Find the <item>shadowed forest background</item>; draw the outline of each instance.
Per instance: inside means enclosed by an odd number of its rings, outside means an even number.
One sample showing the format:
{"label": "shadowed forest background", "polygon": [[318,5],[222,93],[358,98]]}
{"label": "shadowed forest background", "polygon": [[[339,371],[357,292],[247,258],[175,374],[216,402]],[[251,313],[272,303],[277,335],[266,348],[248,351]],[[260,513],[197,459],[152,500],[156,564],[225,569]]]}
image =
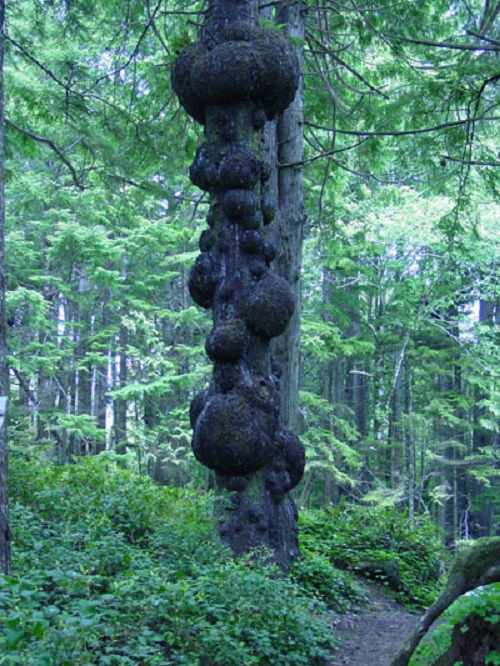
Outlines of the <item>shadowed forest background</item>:
{"label": "shadowed forest background", "polygon": [[[188,279],[208,209],[208,197],[190,183],[189,168],[204,131],[182,111],[170,85],[170,70],[180,50],[197,37],[204,3],[183,1],[18,0],[6,6],[4,43],[6,340],[10,388],[8,415],[14,575],[0,590],[11,633],[0,639],[0,664],[173,663],[200,664],[322,664],[329,649],[324,609],[311,612],[309,594],[339,610],[361,596],[354,581],[334,567],[361,571],[366,561],[397,560],[401,578],[395,590],[401,601],[423,609],[434,600],[446,555],[459,540],[498,535],[499,299],[498,260],[500,208],[498,170],[499,5],[490,2],[435,0],[388,2],[320,0],[301,4],[302,36],[291,41],[303,54],[304,119],[293,131],[278,125],[277,172],[302,173],[304,210],[294,222],[296,237],[285,234],[292,192],[282,191],[277,223],[283,235],[276,263],[293,253],[300,282],[300,349],[289,362],[300,392],[290,381],[291,422],[306,447],[306,474],[294,493],[302,517],[301,548],[307,557],[296,564],[295,583],[249,563],[228,563],[210,534],[213,473],[196,462],[191,450],[190,401],[210,380],[211,366],[204,349],[211,317],[189,297]],[[222,610],[241,583],[250,601],[240,614],[250,622],[256,590],[265,597],[269,616],[261,626],[231,625]],[[273,14],[291,2],[262,3],[262,25],[287,30]],[[133,634],[145,596],[152,603],[145,642]],[[304,157],[290,162],[280,142],[304,137]],[[183,620],[166,630],[159,609]],[[126,604],[129,635],[120,634],[125,608]],[[218,649],[229,636],[235,640],[222,656]],[[26,578],[35,551],[40,566]],[[269,633],[282,614],[288,625]],[[58,610],[36,616],[38,604]],[[110,647],[109,657],[96,658],[103,645]],[[68,635],[68,617],[78,617]]]}

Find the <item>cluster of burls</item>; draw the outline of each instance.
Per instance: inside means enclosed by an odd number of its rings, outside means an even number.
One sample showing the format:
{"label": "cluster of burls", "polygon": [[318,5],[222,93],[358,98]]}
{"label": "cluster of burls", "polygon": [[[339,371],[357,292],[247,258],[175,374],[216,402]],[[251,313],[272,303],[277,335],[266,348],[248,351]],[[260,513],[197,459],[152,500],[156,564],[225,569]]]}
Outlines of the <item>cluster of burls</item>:
{"label": "cluster of burls", "polygon": [[274,205],[260,193],[269,172],[257,153],[260,133],[266,121],[285,109],[293,99],[298,85],[298,63],[291,44],[275,30],[264,30],[244,22],[236,22],[182,51],[174,65],[172,82],[181,104],[192,117],[206,126],[206,143],[200,146],[190,169],[191,180],[198,187],[210,193],[210,210],[207,217],[208,228],[200,236],[200,252],[190,272],[189,291],[196,304],[213,310],[214,326],[206,341],[206,352],[214,364],[213,385],[193,399],[190,410],[194,452],[199,461],[220,473],[229,490],[244,490],[251,473],[266,467],[266,489],[276,502],[301,480],[304,467],[304,448],[292,432],[278,426],[279,402],[277,381],[269,376],[269,340],[284,332],[294,311],[294,297],[287,282],[269,270],[276,253],[274,245],[263,237],[263,228],[274,218]]}

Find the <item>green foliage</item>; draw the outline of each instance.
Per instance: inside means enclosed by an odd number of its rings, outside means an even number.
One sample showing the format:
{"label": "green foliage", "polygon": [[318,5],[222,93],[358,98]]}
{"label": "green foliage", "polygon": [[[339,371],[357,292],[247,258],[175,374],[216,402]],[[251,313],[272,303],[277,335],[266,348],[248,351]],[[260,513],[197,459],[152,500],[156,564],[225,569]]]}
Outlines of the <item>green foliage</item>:
{"label": "green foliage", "polygon": [[[413,522],[393,508],[370,508],[343,503],[331,509],[300,512],[300,542],[303,552],[319,555],[334,566],[354,573],[364,560],[394,560],[398,563],[401,575],[401,588],[397,593],[398,599],[411,606],[426,607],[435,599],[439,590],[439,575],[444,553],[435,528],[428,520],[423,519]],[[382,572],[380,578],[382,583],[387,583]]]}
{"label": "green foliage", "polygon": [[344,612],[357,603],[362,602],[365,598],[360,588],[356,583],[352,576],[334,567],[324,555],[306,549],[301,557],[293,564],[291,571],[292,578],[306,591],[314,594],[331,608],[338,612]]}
{"label": "green foliage", "polygon": [[38,458],[24,461],[14,457],[11,467],[11,487],[15,569],[13,577],[0,577],[0,664],[31,666],[66,665],[187,664],[191,666],[215,663],[228,666],[246,664],[322,664],[334,645],[325,606],[301,587],[259,558],[235,560],[215,540],[212,530],[212,498],[187,489],[161,488],[117,465],[117,456],[86,457],[77,464],[55,467]]}
{"label": "green foliage", "polygon": [[[461,597],[452,604],[442,616],[443,621],[416,650],[410,661],[410,666],[425,666],[432,663],[450,647],[454,625],[463,623],[468,616],[475,615],[493,626],[498,626],[500,619],[499,611],[500,605],[500,584],[496,583],[485,587],[476,589]],[[485,664],[500,664],[500,654],[499,650],[493,650],[486,657]]]}

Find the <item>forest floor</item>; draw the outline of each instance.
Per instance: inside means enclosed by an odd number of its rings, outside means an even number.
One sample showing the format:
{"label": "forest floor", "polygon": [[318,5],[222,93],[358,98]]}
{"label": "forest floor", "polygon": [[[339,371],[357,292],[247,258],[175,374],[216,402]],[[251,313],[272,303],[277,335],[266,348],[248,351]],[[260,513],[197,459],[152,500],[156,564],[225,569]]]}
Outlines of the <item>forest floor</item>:
{"label": "forest floor", "polygon": [[420,615],[409,611],[403,606],[387,595],[381,586],[374,584],[363,584],[367,600],[367,604],[343,615],[335,615],[333,622],[333,628],[338,640],[338,648],[328,666],[388,666],[403,642],[409,635],[418,622]]}

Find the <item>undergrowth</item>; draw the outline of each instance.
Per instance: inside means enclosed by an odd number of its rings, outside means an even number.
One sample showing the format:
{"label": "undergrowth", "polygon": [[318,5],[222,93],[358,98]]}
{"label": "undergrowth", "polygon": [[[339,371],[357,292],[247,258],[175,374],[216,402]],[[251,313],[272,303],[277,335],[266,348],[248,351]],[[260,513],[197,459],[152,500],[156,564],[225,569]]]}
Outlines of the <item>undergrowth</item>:
{"label": "undergrowth", "polygon": [[[462,631],[467,627],[467,619],[477,616],[496,629],[498,635],[500,622],[500,584],[496,583],[483,588],[479,588],[459,598],[443,613],[440,624],[418,648],[410,661],[410,666],[427,666],[434,663],[442,655],[447,651],[451,644],[454,625],[463,624]],[[485,665],[500,666],[500,649],[489,651],[485,658]]]}
{"label": "undergrowth", "polygon": [[[398,600],[410,607],[424,608],[432,604],[441,589],[440,571],[445,554],[436,529],[429,521],[422,517],[414,521],[392,508],[369,508],[365,506],[340,504],[330,509],[302,511],[300,515],[300,544],[302,553],[314,554],[335,567],[354,573],[361,570],[367,561],[396,562],[400,573],[400,586],[395,595]],[[382,569],[378,576],[380,582],[389,585]]]}
{"label": "undergrowth", "polygon": [[276,569],[255,558],[235,560],[212,537],[212,498],[192,491],[167,487],[160,488],[100,456],[86,458],[73,465],[58,467],[40,461],[13,460],[10,469],[14,575],[0,578],[0,664],[31,666],[60,666],[154,664],[224,665],[259,664],[322,664],[332,650],[333,642],[326,606]]}
{"label": "undergrowth", "polygon": [[190,666],[293,665],[324,664],[334,649],[330,610],[342,612],[364,597],[350,573],[335,567],[356,571],[356,564],[369,552],[384,550],[399,558],[404,577],[403,598],[420,602],[435,591],[434,573],[440,553],[430,527],[424,524],[412,529],[407,520],[396,515],[347,509],[302,512],[301,556],[288,575],[269,565],[266,552],[235,560],[213,535],[213,496],[193,490],[156,486],[148,479],[121,467],[108,452],[67,466],[55,466],[40,458],[11,460],[10,485],[14,572],[11,577],[0,576],[0,665],[47,666],[124,666],[128,664],[186,664]]}

